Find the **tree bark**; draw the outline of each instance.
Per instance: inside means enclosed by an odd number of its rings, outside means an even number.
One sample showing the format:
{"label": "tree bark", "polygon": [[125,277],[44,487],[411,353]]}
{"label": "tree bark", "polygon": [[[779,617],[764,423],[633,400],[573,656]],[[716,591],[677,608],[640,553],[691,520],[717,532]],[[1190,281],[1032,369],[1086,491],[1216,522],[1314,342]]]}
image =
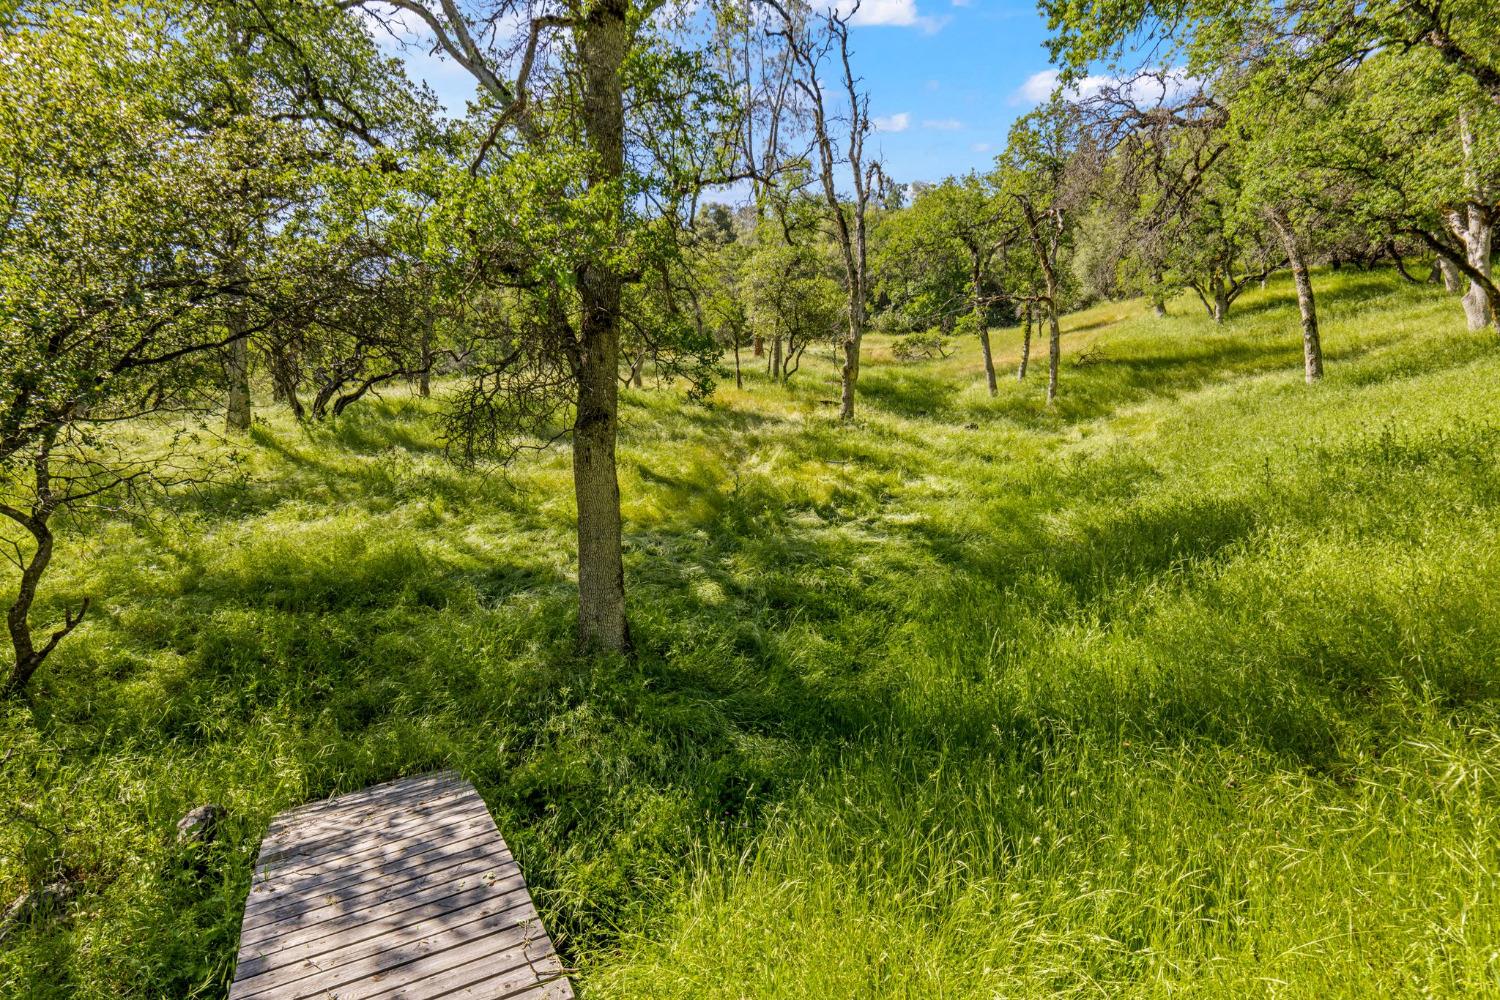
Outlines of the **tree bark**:
{"label": "tree bark", "polygon": [[991,397],[997,396],[998,392],[997,378],[993,359],[989,332],[982,316],[978,318],[979,326],[979,337],[985,369],[988,390]]}
{"label": "tree bark", "polygon": [[1453,263],[1445,258],[1439,258],[1438,267],[1445,290],[1450,294],[1459,294],[1462,290],[1462,286],[1459,271]]}
{"label": "tree bark", "polygon": [[1303,337],[1305,379],[1310,385],[1323,377],[1323,363],[1314,292],[1300,240],[1288,215],[1278,208],[1270,211],[1271,220],[1281,240],[1293,274],[1297,294]]}
{"label": "tree bark", "polygon": [[1055,301],[1049,294],[1047,305],[1049,324],[1049,371],[1046,401],[1049,406],[1054,404],[1057,395],[1060,355],[1060,330],[1058,312]]}
{"label": "tree bark", "polygon": [[430,319],[422,328],[420,348],[422,365],[419,375],[418,391],[421,398],[429,398],[431,394],[430,380],[431,368],[433,363],[432,340],[432,325]]}
{"label": "tree bark", "polygon": [[[1462,235],[1467,263],[1486,279],[1490,279],[1493,236],[1489,207],[1495,202],[1491,192],[1484,189],[1475,162],[1477,156],[1472,126],[1466,109],[1460,109],[1458,123],[1470,200],[1466,208]],[[1485,287],[1471,277],[1463,302],[1468,329],[1475,332],[1489,326],[1494,322],[1494,306]]]}
{"label": "tree bark", "polygon": [[227,345],[225,362],[228,384],[226,404],[226,430],[230,432],[247,432],[252,423],[252,412],[250,388],[250,366],[248,338],[244,335],[245,327],[243,311],[238,305],[232,309],[230,320],[230,333],[238,337]]}
{"label": "tree bark", "polygon": [[971,308],[975,321],[982,352],[988,390],[991,397],[996,397],[998,393],[997,381],[985,311],[981,300],[982,262],[979,254],[975,251],[971,276],[973,301]]}
{"label": "tree bark", "polygon": [[38,586],[50,563],[54,549],[54,537],[48,524],[59,502],[52,490],[50,455],[56,435],[55,431],[45,437],[31,462],[35,485],[35,500],[29,512],[0,503],[0,512],[30,533],[34,547],[30,558],[25,560],[14,600],[7,612],[7,627],[13,650],[12,666],[0,690],[0,698],[8,698],[23,691],[37,670],[61,641],[82,622],[90,601],[85,597],[76,612],[65,612],[63,622],[38,649],[30,624],[29,615],[36,598]]}
{"label": "tree bark", "polygon": [[[618,411],[619,324],[622,298],[622,280],[608,265],[590,261],[577,272],[580,301],[579,352],[576,364],[577,400],[573,448],[574,482],[578,513],[579,644],[581,648],[623,652],[630,646],[625,604],[620,501],[616,462]],[[593,155],[589,175],[590,188],[611,188],[617,214],[612,224],[621,225],[624,163],[624,117],[621,73],[628,47],[626,0],[601,0],[580,23],[577,32],[582,81],[581,96],[586,141]]]}
{"label": "tree bark", "polygon": [[43,660],[35,645],[29,622],[29,613],[35,599],[38,585],[51,559],[54,541],[45,520],[33,518],[24,524],[31,536],[35,547],[32,556],[24,566],[17,590],[17,595],[7,614],[7,625],[13,649],[13,663],[3,691],[7,697],[24,689]]}
{"label": "tree bark", "polygon": [[1151,300],[1152,310],[1155,317],[1160,318],[1167,316],[1167,309],[1164,296],[1161,290],[1162,282],[1162,276],[1160,272],[1152,272],[1151,277]]}
{"label": "tree bark", "polygon": [[1227,315],[1231,305],[1231,300],[1229,292],[1222,279],[1215,277],[1213,287],[1214,297],[1211,309],[1211,316],[1216,325],[1224,325],[1227,320]]}
{"label": "tree bark", "polygon": [[[843,361],[841,368],[841,386],[840,419],[846,421],[852,420],[855,413],[855,392],[859,374],[861,344],[864,320],[863,315],[863,276],[856,283],[856,289],[850,292],[849,329],[842,343]],[[861,230],[858,255],[861,259],[864,255],[863,234]]]}
{"label": "tree bark", "polygon": [[[1464,241],[1467,261],[1472,267],[1488,278],[1492,275],[1493,229],[1483,207],[1471,203],[1467,208],[1467,222]],[[1472,278],[1462,300],[1469,331],[1478,331],[1490,326],[1493,321],[1492,304],[1485,288]]]}
{"label": "tree bark", "polygon": [[1024,326],[1022,350],[1017,372],[1017,381],[1023,381],[1026,376],[1031,346],[1034,307],[1032,303],[1027,302],[1024,307]]}

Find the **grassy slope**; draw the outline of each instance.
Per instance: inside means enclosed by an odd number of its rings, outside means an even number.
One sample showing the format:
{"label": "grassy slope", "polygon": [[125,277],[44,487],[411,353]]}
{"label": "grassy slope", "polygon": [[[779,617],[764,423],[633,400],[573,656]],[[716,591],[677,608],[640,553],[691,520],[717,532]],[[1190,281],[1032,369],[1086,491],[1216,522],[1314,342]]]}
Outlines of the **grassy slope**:
{"label": "grassy slope", "polygon": [[[1191,314],[1154,322],[1129,303],[1070,316],[1057,412],[1040,405],[1041,376],[985,398],[973,344],[950,360],[899,367],[874,343],[858,428],[831,422],[829,364],[809,365],[787,393],[756,382],[702,410],[652,392],[628,398],[622,463],[637,660],[581,662],[570,653],[570,496],[565,453],[537,456],[510,472],[463,473],[442,461],[419,401],[396,398],[308,436],[274,413],[249,448],[254,486],[202,496],[179,521],[88,527],[63,556],[52,595],[98,594],[97,613],[40,676],[34,705],[4,710],[0,899],[62,864],[89,881],[71,917],[0,951],[0,994],[45,997],[219,996],[229,975],[253,851],[271,814],[305,799],[444,764],[474,779],[521,859],[588,997],[1331,996],[1500,992],[1500,735],[1499,359],[1491,339],[1463,334],[1456,303],[1377,274],[1321,277],[1330,378],[1304,387],[1288,287],[1250,294],[1222,331]],[[172,844],[172,822],[204,799],[231,808],[227,839],[193,867]]]}

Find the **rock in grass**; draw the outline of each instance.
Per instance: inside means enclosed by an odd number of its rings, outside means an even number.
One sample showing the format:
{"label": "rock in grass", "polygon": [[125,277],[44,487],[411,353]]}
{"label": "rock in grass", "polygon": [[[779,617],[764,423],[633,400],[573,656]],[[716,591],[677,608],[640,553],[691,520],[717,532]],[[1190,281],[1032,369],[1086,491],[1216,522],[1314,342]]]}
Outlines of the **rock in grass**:
{"label": "rock in grass", "polygon": [[50,912],[58,911],[77,891],[77,884],[63,879],[27,892],[12,902],[0,916],[0,943],[4,942],[16,929],[30,922],[34,917]]}
{"label": "rock in grass", "polygon": [[225,811],[215,804],[204,804],[192,809],[177,822],[177,842],[182,845],[200,844],[207,845],[216,838],[219,822]]}

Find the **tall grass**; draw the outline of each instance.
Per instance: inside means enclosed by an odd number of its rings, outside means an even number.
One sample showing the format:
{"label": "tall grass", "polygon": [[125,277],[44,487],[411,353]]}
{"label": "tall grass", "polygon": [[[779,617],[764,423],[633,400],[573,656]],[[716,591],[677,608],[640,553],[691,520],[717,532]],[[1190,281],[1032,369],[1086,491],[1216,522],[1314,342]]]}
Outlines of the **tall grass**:
{"label": "tall grass", "polygon": [[[974,344],[947,360],[900,365],[873,342],[857,426],[837,424],[830,360],[811,360],[785,391],[757,379],[701,408],[665,392],[628,395],[621,461],[636,658],[580,660],[571,650],[571,502],[565,453],[541,454],[511,469],[458,470],[442,458],[425,401],[392,397],[309,433],[271,411],[249,445],[250,485],[201,496],[171,519],[71,525],[49,600],[96,594],[98,611],[38,677],[33,702],[5,708],[0,873],[4,898],[65,869],[86,887],[68,913],[27,930],[0,952],[0,994],[63,998],[222,996],[256,847],[271,815],[292,804],[405,773],[452,765],[474,780],[498,818],[587,997],[828,997],[1500,995],[1500,718],[1499,354],[1491,337],[1464,333],[1454,301],[1381,273],[1320,275],[1329,378],[1301,385],[1295,303],[1284,281],[1248,295],[1223,329],[1188,312],[1158,322],[1132,304],[1109,304],[1068,318],[1059,406],[1044,406],[1040,373],[987,397]],[[172,823],[200,800],[229,807],[226,836],[197,858],[174,845]]]}

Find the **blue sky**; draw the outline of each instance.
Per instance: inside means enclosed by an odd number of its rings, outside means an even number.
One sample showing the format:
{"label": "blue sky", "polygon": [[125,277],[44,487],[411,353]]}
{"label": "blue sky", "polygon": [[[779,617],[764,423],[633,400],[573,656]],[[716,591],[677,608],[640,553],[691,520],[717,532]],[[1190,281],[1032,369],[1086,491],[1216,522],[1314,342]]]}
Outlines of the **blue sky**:
{"label": "blue sky", "polygon": [[[871,139],[889,176],[899,182],[938,181],[946,176],[989,167],[1004,142],[1011,121],[1047,96],[1053,80],[1045,48],[1046,27],[1034,4],[996,0],[863,0],[852,33],[855,63],[871,96],[871,111],[880,129]],[[461,109],[474,88],[464,70],[409,47],[404,54],[412,75],[428,82],[450,109]]]}
{"label": "blue sky", "polygon": [[856,62],[871,96],[871,110],[880,129],[872,141],[880,148],[888,175],[897,181],[939,180],[946,176],[988,167],[1004,144],[1010,123],[1049,94],[1053,80],[1044,43],[1047,27],[1033,4],[980,0],[958,5],[948,0],[880,0],[859,12],[874,11],[875,18],[896,11],[885,20],[906,21],[905,9],[916,9],[911,23],[861,25],[852,32]]}

